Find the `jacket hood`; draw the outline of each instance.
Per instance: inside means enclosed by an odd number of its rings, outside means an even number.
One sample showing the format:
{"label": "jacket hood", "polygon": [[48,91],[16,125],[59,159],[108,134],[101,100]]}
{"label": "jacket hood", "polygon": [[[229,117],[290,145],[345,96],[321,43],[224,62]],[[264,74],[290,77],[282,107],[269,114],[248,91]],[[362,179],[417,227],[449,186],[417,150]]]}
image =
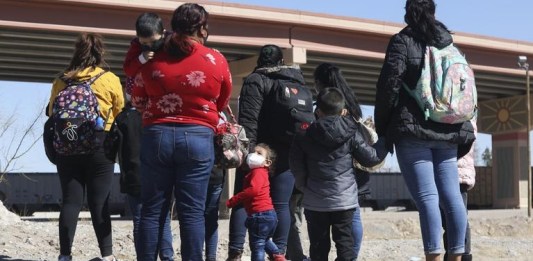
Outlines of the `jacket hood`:
{"label": "jacket hood", "polygon": [[[429,43],[429,44],[438,48],[441,49],[453,43],[453,39],[450,33],[446,27],[441,22],[437,21],[436,20],[437,38],[433,40],[435,41],[433,43]],[[401,32],[410,35],[416,39],[420,41],[425,42],[423,35],[419,32],[415,30],[410,26],[406,26]]]}
{"label": "jacket hood", "polygon": [[346,116],[327,116],[317,120],[308,128],[306,133],[311,139],[320,144],[326,147],[331,147],[335,148],[343,144],[347,141],[354,136],[357,127],[353,118]]}
{"label": "jacket hood", "polygon": [[301,84],[305,84],[304,78],[299,66],[288,66],[282,65],[284,66],[266,67],[257,68],[253,71],[267,76],[273,79],[279,79],[290,80],[295,81]]}
{"label": "jacket hood", "polygon": [[[75,79],[80,81],[84,81],[96,76],[100,73],[104,71],[102,68],[98,67],[88,67],[84,69],[77,72],[73,77]],[[66,72],[62,74],[64,75],[62,76],[66,76]]]}

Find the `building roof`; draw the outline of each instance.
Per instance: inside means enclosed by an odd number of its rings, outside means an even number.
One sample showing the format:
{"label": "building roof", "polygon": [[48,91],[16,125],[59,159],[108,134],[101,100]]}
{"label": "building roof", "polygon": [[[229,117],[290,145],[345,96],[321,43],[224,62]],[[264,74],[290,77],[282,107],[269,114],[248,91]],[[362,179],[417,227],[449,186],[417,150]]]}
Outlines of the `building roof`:
{"label": "building roof", "polygon": [[[227,58],[230,63],[257,55],[260,46],[270,43],[286,48],[293,46],[307,48],[307,63],[302,65],[307,82],[313,84],[312,72],[320,62],[331,62],[339,66],[362,103],[371,105],[374,101],[375,87],[390,36],[400,30],[404,25],[365,19],[352,18],[281,9],[215,2],[201,2],[210,13],[210,29],[209,46],[219,49]],[[130,41],[134,35],[134,21],[141,12],[154,11],[160,14],[168,25],[172,11],[183,2],[158,0],[145,1],[137,0],[96,0],[92,1],[72,0],[30,0],[24,1],[0,0],[0,69],[0,80],[39,82],[50,82],[68,64],[78,32],[87,31],[103,33],[108,52],[107,61],[112,71],[122,77],[122,62]],[[533,56],[533,43],[461,33],[455,33],[454,40],[466,54],[475,71],[480,101],[525,94],[525,73],[517,68],[516,59],[519,54]]]}

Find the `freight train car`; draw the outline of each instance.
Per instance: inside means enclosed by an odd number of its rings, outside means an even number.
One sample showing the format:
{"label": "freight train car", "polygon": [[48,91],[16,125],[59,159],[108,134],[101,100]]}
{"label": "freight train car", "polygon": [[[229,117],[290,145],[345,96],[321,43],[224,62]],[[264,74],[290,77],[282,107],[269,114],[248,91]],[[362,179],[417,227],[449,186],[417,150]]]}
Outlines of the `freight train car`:
{"label": "freight train car", "polygon": [[392,206],[404,207],[408,210],[415,210],[416,208],[414,203],[412,200],[401,173],[372,173],[370,176],[370,180],[371,198],[362,203],[363,208],[364,206],[370,207],[374,210],[382,210]]}
{"label": "freight train car", "polygon": [[[4,181],[0,183],[0,199],[7,208],[20,215],[25,216],[31,216],[35,211],[58,210],[61,203],[62,198],[59,178],[57,173],[7,173],[4,177]],[[125,210],[126,199],[125,194],[120,193],[119,179],[120,174],[116,172],[113,178],[109,203],[111,214],[124,214]]]}

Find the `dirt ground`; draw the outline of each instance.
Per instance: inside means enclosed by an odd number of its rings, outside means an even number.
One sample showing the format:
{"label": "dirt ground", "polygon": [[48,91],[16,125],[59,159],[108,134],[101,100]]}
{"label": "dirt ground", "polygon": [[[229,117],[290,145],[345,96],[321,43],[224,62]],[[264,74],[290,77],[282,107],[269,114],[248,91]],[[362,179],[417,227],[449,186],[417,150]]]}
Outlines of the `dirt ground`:
{"label": "dirt ground", "polygon": [[[533,260],[533,224],[532,219],[527,217],[527,210],[473,210],[469,212],[469,219],[472,230],[472,244],[474,260],[506,260],[520,261]],[[363,209],[362,216],[364,228],[364,238],[359,260],[408,260],[412,257],[422,257],[423,253],[417,212],[392,210],[382,211],[373,211],[369,209]],[[17,216],[7,211],[0,211],[0,261],[17,261],[56,260],[59,252],[57,220],[57,213],[36,213],[35,217],[21,219]],[[95,236],[87,213],[83,213],[77,228],[73,252],[74,260],[98,260],[99,254]],[[133,245],[132,226],[132,221],[116,218],[113,222],[113,231],[114,253],[120,261],[135,261],[135,253]],[[228,235],[228,220],[220,220],[218,260],[225,260],[227,251]],[[175,248],[179,259],[179,227],[177,221],[173,221],[172,226]],[[307,251],[309,243],[305,232],[303,238],[304,249]],[[330,261],[335,259],[334,247],[330,254]],[[249,253],[247,249],[244,260],[249,260]]]}

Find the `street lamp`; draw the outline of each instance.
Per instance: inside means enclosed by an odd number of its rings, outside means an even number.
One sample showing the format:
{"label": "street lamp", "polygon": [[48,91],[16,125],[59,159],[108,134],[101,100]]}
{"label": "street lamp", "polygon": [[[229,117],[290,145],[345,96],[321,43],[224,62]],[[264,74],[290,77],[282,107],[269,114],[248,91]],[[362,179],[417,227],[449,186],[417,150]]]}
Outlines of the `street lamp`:
{"label": "street lamp", "polygon": [[529,68],[529,64],[527,61],[527,56],[518,56],[518,66],[526,71],[526,90],[527,112],[527,143],[528,153],[527,158],[528,180],[528,217],[531,217],[532,201],[532,186],[531,159],[530,136],[530,131],[531,127],[530,120],[531,122],[530,107],[530,87]]}

